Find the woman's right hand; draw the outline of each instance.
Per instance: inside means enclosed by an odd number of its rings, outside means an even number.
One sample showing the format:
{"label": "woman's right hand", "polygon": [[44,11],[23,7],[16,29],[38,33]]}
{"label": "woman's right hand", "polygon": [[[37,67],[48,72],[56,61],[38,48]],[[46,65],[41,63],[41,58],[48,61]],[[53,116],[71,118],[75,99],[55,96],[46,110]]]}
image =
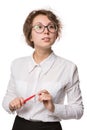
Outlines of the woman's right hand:
{"label": "woman's right hand", "polygon": [[21,97],[20,97],[13,99],[9,104],[9,109],[12,111],[19,109],[24,105],[24,99]]}

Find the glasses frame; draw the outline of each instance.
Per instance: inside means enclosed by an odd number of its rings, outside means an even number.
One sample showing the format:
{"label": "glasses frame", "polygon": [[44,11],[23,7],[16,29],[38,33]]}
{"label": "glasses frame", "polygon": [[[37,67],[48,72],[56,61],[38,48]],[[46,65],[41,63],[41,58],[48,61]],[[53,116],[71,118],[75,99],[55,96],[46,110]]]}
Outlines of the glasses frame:
{"label": "glasses frame", "polygon": [[[37,22],[39,23],[37,23],[31,27],[35,30],[35,32],[40,34],[44,32],[45,30],[46,27],[47,29],[50,33],[56,33],[58,30],[58,28],[56,24],[51,22],[52,23],[50,23],[46,26],[41,23]],[[40,32],[36,31],[35,26],[39,26],[37,25],[42,25],[43,26],[43,30]],[[50,31],[49,26],[53,24],[55,27],[55,31],[53,32]]]}

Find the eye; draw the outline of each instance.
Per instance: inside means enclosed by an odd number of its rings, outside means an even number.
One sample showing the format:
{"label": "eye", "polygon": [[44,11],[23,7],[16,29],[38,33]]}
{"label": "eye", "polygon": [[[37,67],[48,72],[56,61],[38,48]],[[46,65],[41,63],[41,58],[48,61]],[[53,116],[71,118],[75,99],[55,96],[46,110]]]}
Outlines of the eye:
{"label": "eye", "polygon": [[51,25],[49,25],[50,30],[51,29],[55,29],[55,27],[52,23]]}
{"label": "eye", "polygon": [[43,28],[42,25],[35,25],[34,28],[35,30],[39,30]]}

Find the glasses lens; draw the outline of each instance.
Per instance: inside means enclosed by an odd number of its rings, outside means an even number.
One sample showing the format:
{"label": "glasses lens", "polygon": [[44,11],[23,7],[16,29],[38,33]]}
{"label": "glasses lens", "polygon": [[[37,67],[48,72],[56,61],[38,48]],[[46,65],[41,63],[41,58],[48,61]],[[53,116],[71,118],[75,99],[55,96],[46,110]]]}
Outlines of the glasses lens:
{"label": "glasses lens", "polygon": [[52,33],[55,33],[57,30],[57,26],[56,25],[52,23],[53,24],[49,24],[48,26],[48,30]]}
{"label": "glasses lens", "polygon": [[42,24],[38,23],[38,24],[33,26],[33,29],[38,33],[39,33],[43,32],[44,28],[44,26]]}
{"label": "glasses lens", "polygon": [[38,23],[37,24],[33,26],[33,29],[38,33],[42,33],[45,29],[46,27],[48,31],[52,33],[55,33],[57,30],[57,25],[53,23],[51,23],[46,26],[42,25],[44,24]]}

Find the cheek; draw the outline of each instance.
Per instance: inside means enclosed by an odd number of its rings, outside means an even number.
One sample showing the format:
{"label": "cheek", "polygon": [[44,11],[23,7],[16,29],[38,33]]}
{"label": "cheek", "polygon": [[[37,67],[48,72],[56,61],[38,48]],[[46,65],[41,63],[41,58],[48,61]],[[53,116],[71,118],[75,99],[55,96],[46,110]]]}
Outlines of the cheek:
{"label": "cheek", "polygon": [[37,45],[41,42],[40,37],[41,36],[36,35],[32,35],[31,41],[35,44],[34,45],[36,44]]}
{"label": "cheek", "polygon": [[31,41],[33,42],[39,40],[39,37],[36,33],[32,32],[31,35]]}
{"label": "cheek", "polygon": [[54,42],[56,40],[58,36],[57,35],[53,35],[52,38]]}
{"label": "cheek", "polygon": [[55,34],[55,39],[59,38],[58,37],[58,33]]}
{"label": "cheek", "polygon": [[52,35],[52,36],[55,41],[58,37],[58,33],[57,32],[53,34]]}
{"label": "cheek", "polygon": [[31,39],[30,39],[33,43],[33,33],[31,31]]}

